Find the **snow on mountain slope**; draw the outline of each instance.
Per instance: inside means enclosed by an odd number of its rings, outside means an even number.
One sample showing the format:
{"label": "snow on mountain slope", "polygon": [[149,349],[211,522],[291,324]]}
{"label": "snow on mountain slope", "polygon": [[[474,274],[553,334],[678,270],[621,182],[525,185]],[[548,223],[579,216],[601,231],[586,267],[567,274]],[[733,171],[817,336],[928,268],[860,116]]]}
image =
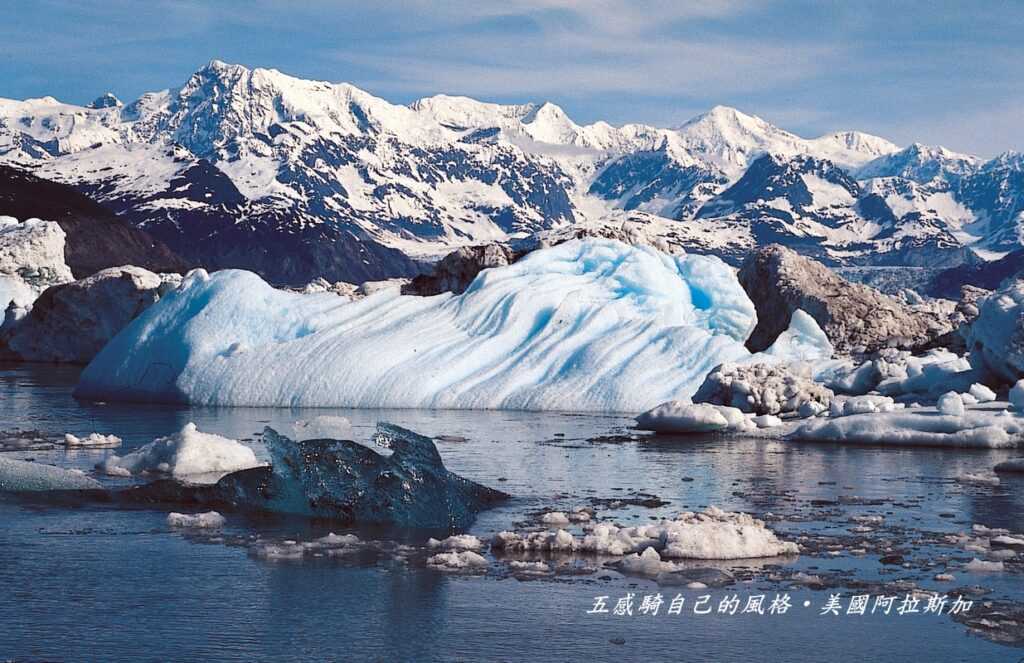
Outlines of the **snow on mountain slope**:
{"label": "snow on mountain slope", "polygon": [[[733,108],[719,106],[673,129],[643,125],[578,124],[551,102],[505,105],[446,95],[423,98],[407,106],[392,104],[348,84],[302,80],[271,69],[251,69],[214,60],[194,73],[181,87],[146,94],[126,106],[107,94],[86,108],[61,103],[51,98],[0,102],[0,160],[32,167],[38,175],[75,186],[190,259],[213,268],[238,267],[255,270],[274,282],[304,282],[316,277],[348,281],[412,275],[454,247],[553,231],[580,223],[615,224],[650,214],[668,222],[647,225],[668,241],[693,241],[692,249],[733,251],[768,237],[798,247],[831,243],[835,257],[870,263],[881,242],[892,244],[896,237],[937,237],[997,254],[1020,245],[1023,221],[1019,200],[1019,164],[1011,159],[987,169],[975,158],[917,144],[903,150],[882,138],[849,130],[807,140]],[[765,154],[780,161],[812,159],[864,186],[856,190],[796,166],[783,194],[771,178],[746,178],[744,200],[736,200],[736,186]],[[713,239],[720,230],[731,237]]]}

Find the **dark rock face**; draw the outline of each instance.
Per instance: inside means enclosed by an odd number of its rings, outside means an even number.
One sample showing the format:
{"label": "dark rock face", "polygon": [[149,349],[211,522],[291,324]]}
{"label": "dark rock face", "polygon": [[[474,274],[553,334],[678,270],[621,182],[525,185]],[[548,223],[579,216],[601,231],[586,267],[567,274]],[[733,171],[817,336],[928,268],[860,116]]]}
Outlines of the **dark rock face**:
{"label": "dark rock face", "polygon": [[998,260],[986,263],[975,263],[945,270],[937,273],[926,287],[927,294],[948,299],[958,299],[962,287],[967,285],[988,290],[996,290],[1002,282],[1012,277],[1024,275],[1024,248],[1010,253]]}
{"label": "dark rock face", "polygon": [[800,308],[813,317],[838,352],[870,352],[887,347],[914,347],[951,330],[950,324],[937,315],[913,309],[869,287],[846,281],[821,264],[779,245],[769,245],[751,253],[740,268],[739,280],[756,307],[758,323],[746,344],[751,351],[765,350],[788,326],[793,312]]}
{"label": "dark rock face", "polygon": [[0,213],[22,219],[34,217],[57,222],[67,235],[65,254],[66,262],[77,279],[105,268],[128,264],[137,265],[156,272],[182,272],[190,266],[166,245],[114,215],[111,211],[69,186],[45,180],[15,168],[0,165]]}
{"label": "dark rock face", "polygon": [[107,342],[136,317],[160,298],[161,291],[173,285],[147,270],[130,265],[103,270],[85,279],[48,288],[36,301],[28,316],[5,328],[0,340],[0,355],[23,361],[87,364]]}
{"label": "dark rock face", "polygon": [[501,244],[489,244],[481,246],[460,248],[449,254],[436,264],[432,273],[418,276],[402,289],[403,294],[430,296],[446,292],[460,294],[465,291],[478,274],[485,269],[505,266],[514,261],[515,257],[511,249]]}

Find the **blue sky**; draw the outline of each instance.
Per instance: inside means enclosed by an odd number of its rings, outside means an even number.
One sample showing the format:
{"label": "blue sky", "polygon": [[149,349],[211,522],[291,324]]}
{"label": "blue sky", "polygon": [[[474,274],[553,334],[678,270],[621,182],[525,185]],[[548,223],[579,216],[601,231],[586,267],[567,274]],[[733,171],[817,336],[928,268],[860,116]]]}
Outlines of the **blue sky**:
{"label": "blue sky", "polygon": [[440,92],[503,102],[552,100],[577,121],[643,122],[672,127],[716,104],[732,105],[807,137],[838,129],[857,129],[882,135],[901,144],[918,141],[989,156],[1008,149],[1024,150],[1024,2],[879,2],[726,0],[621,2],[556,0],[347,2],[249,0],[245,2],[37,0],[7,4],[0,30],[0,96],[14,98],[52,95],[69,102],[86,103],[108,89],[128,101],[147,91],[177,86],[209,59],[275,68],[300,77],[350,82],[388,100],[402,103]]}

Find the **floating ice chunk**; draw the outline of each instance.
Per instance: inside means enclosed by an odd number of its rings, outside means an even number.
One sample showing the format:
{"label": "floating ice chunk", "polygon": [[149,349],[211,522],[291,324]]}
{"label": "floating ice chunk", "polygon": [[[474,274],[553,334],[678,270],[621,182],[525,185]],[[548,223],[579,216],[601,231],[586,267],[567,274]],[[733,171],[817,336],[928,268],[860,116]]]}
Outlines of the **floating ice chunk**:
{"label": "floating ice chunk", "polygon": [[658,552],[652,547],[647,547],[642,553],[627,556],[623,558],[620,568],[626,573],[630,573],[649,576],[656,576],[662,573],[669,573],[675,570],[676,566],[670,562],[663,562]]}
{"label": "floating ice chunk", "polygon": [[779,417],[767,414],[765,415],[760,415],[752,418],[752,421],[756,424],[758,428],[771,428],[781,426],[783,422]]}
{"label": "floating ice chunk", "polygon": [[831,403],[830,410],[831,417],[839,417],[871,413],[880,413],[891,412],[899,408],[892,397],[876,395],[863,395],[846,398],[838,398]]}
{"label": "floating ice chunk", "polygon": [[768,557],[799,554],[799,548],[796,543],[780,541],[773,532],[765,527],[763,522],[743,513],[729,513],[711,507],[704,513],[676,520],[666,526],[665,534],[666,546],[662,554],[669,558],[714,559],[734,559]]}
{"label": "floating ice chunk", "polygon": [[477,551],[482,550],[484,543],[478,538],[471,535],[455,535],[442,540],[432,538],[428,540],[427,547],[433,550],[460,551],[468,550]]}
{"label": "floating ice chunk", "polygon": [[389,456],[379,454],[369,447],[347,440],[317,440],[295,441],[280,435],[270,428],[264,429],[263,440],[272,457],[272,471],[263,468],[230,474],[218,483],[217,492],[227,499],[258,510],[335,519],[346,522],[383,523],[415,527],[443,527],[460,528],[468,525],[478,512],[508,497],[504,493],[482,486],[452,473],[445,468],[433,440],[396,426],[381,423],[375,437],[376,444],[393,450]]}
{"label": "floating ice chunk", "polygon": [[1013,416],[1005,412],[970,410],[961,417],[944,416],[934,413],[904,410],[885,413],[860,414],[838,418],[809,420],[791,433],[786,439],[798,440],[831,441],[847,443],[955,447],[1003,448],[1017,447],[1024,432],[1024,417]]}
{"label": "floating ice chunk", "polygon": [[539,561],[534,562],[514,560],[509,562],[510,569],[514,572],[528,574],[546,574],[551,572],[551,568],[547,563]]}
{"label": "floating ice chunk", "polygon": [[1019,412],[1024,412],[1024,378],[1015,384],[1009,391],[1009,400],[1012,406]]}
{"label": "floating ice chunk", "polygon": [[756,424],[752,422],[737,408],[703,403],[695,404],[682,401],[668,401],[640,415],[636,419],[638,428],[663,433],[678,433],[683,434],[722,431],[748,431],[756,429]]}
{"label": "floating ice chunk", "polygon": [[808,418],[817,416],[829,409],[827,405],[814,401],[806,401],[798,408],[798,416],[801,418]]}
{"label": "floating ice chunk", "polygon": [[350,421],[344,417],[329,415],[321,415],[312,419],[296,421],[293,425],[293,439],[299,441],[317,439],[349,440],[353,438],[353,431]]}
{"label": "floating ice chunk", "polygon": [[174,528],[190,528],[211,529],[224,527],[226,520],[220,513],[213,511],[209,512],[196,514],[185,514],[173,512],[167,515],[167,525]]}
{"label": "floating ice chunk", "polygon": [[[721,560],[780,556],[800,553],[796,543],[782,541],[760,521],[746,514],[727,512],[712,507],[701,514],[686,512],[671,520],[666,519],[639,526],[627,527],[605,522],[589,524],[581,541],[565,530],[520,534],[508,531],[497,533],[491,543],[492,549],[513,552],[543,551],[550,552],[580,552],[598,555],[621,556],[643,552],[649,547],[658,554],[659,560],[684,558]],[[654,559],[647,553],[648,560]],[[644,563],[638,559],[635,564]]]}
{"label": "floating ice chunk", "polygon": [[1024,538],[1010,536],[1007,534],[1003,534],[993,537],[990,541],[991,544],[1005,547],[1024,548]]}
{"label": "floating ice chunk", "polygon": [[828,338],[813,318],[801,309],[796,309],[793,313],[788,327],[763,354],[775,357],[784,361],[810,361],[831,358],[834,353],[834,349]]}
{"label": "floating ice chunk", "polygon": [[64,444],[68,447],[110,448],[120,447],[122,439],[114,435],[105,435],[97,433],[92,433],[82,439],[70,433],[64,434]]}
{"label": "floating ice chunk", "polygon": [[212,483],[221,477],[212,475],[219,475],[259,466],[259,462],[250,448],[234,440],[217,435],[199,432],[194,423],[189,423],[176,434],[160,438],[122,457],[112,456],[99,465],[108,474],[123,475],[124,470],[131,474],[147,472],[168,474],[177,479],[186,479],[199,483]]}
{"label": "floating ice chunk", "polygon": [[569,517],[562,512],[549,512],[542,515],[541,522],[547,525],[558,526],[567,526],[570,522]]}
{"label": "floating ice chunk", "polygon": [[103,486],[80,471],[66,469],[38,463],[4,458],[0,457],[0,491],[9,492],[29,492],[64,490],[102,490]]}
{"label": "floating ice chunk", "polygon": [[937,408],[940,413],[950,416],[963,416],[965,410],[964,403],[960,395],[954,391],[950,391],[941,396],[937,403]]}
{"label": "floating ice chunk", "polygon": [[964,566],[965,570],[972,573],[988,573],[1003,572],[1005,568],[1003,561],[985,561],[974,558]]}
{"label": "floating ice chunk", "polygon": [[963,483],[995,486],[1000,484],[1000,479],[996,476],[974,473],[962,473],[957,477],[957,481]]}
{"label": "floating ice chunk", "polygon": [[1024,278],[1010,279],[1004,287],[984,299],[978,316],[971,325],[966,339],[972,363],[1000,381],[1012,383],[1024,376]]}
{"label": "floating ice chunk", "polygon": [[[218,405],[468,408],[640,412],[667,400],[691,395],[714,366],[751,357],[742,343],[755,325],[755,310],[731,268],[717,258],[693,255],[671,257],[653,249],[597,239],[571,242],[533,252],[511,265],[482,271],[463,294],[416,297],[383,292],[351,303],[330,294],[306,295],[275,290],[252,273],[235,270],[192,274],[115,337],[83,372],[76,394],[90,399],[155,401]],[[238,355],[225,354],[234,343],[243,343],[249,351]]]}
{"label": "floating ice chunk", "polygon": [[503,531],[496,534],[491,541],[491,549],[513,552],[543,551],[550,552],[571,552],[577,548],[578,542],[572,534],[562,528],[556,531],[534,532],[523,535],[509,531]]}
{"label": "floating ice chunk", "polygon": [[990,402],[996,400],[996,393],[991,388],[979,383],[973,383],[968,392],[980,403]]}
{"label": "floating ice chunk", "polygon": [[488,565],[487,559],[475,552],[471,551],[464,551],[462,552],[449,552],[436,554],[428,558],[427,564],[432,567],[441,570],[476,570],[485,569]]}

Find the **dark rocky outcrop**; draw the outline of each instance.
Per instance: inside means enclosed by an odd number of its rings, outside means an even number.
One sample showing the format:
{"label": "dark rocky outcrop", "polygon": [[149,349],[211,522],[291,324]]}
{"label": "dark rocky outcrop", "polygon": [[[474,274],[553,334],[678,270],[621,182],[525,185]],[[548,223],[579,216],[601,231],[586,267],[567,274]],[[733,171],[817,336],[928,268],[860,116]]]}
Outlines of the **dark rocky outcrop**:
{"label": "dark rocky outcrop", "polygon": [[176,279],[167,280],[147,270],[132,265],[103,270],[82,280],[50,287],[37,299],[28,315],[5,328],[0,338],[0,357],[23,361],[86,364],[100,351],[107,342],[136,317],[159,299],[162,293],[176,284]]}
{"label": "dark rocky outcrop", "polygon": [[752,351],[761,351],[769,347],[788,326],[794,310],[802,309],[812,317],[826,334],[838,353],[872,352],[885,347],[917,347],[951,330],[951,323],[937,313],[910,307],[867,286],[848,282],[821,264],[780,245],[769,245],[752,252],[743,263],[739,273],[739,280],[756,307],[758,322],[746,345]]}
{"label": "dark rocky outcrop", "polygon": [[446,292],[458,294],[464,292],[480,272],[490,268],[506,266],[513,262],[516,256],[510,248],[501,244],[489,244],[481,246],[461,247],[446,256],[435,265],[432,273],[418,276],[402,289],[402,293],[421,296],[431,296]]}

